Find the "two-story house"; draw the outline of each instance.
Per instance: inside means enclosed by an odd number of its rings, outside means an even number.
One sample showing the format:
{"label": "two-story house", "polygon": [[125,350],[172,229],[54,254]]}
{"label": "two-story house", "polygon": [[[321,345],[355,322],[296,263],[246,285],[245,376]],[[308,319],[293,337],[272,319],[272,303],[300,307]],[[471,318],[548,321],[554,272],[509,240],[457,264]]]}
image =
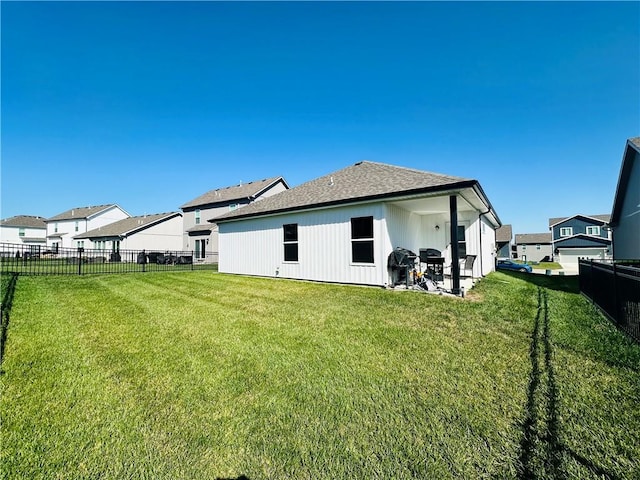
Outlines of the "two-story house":
{"label": "two-story house", "polygon": [[195,260],[201,262],[218,262],[218,228],[216,224],[209,221],[217,217],[290,188],[282,176],[270,178],[212,190],[205,193],[181,206],[183,214],[183,251],[194,251]]}
{"label": "two-story house", "polygon": [[516,258],[525,261],[535,262],[546,261],[550,261],[553,256],[552,239],[550,233],[533,233],[531,234],[516,234],[515,236]]}
{"label": "two-story house", "polygon": [[40,253],[40,248],[46,246],[46,229],[45,218],[39,216],[19,215],[10,218],[1,220],[0,225],[0,241],[3,255],[12,255],[18,252],[22,253],[27,252],[31,254],[35,254]]}
{"label": "two-story house", "polygon": [[116,204],[108,204],[104,205],[83,207],[74,208],[54,216],[46,220],[46,226],[47,246],[51,249],[85,247],[85,240],[82,239],[74,240],[74,237],[88,231],[102,227],[114,222],[130,217],[130,215]]}
{"label": "two-story house", "polygon": [[606,260],[611,259],[611,236],[608,224],[611,216],[607,214],[593,215],[584,215],[579,214],[569,217],[549,218],[549,227],[552,237],[552,244],[554,259],[564,267],[577,270],[579,258]]}

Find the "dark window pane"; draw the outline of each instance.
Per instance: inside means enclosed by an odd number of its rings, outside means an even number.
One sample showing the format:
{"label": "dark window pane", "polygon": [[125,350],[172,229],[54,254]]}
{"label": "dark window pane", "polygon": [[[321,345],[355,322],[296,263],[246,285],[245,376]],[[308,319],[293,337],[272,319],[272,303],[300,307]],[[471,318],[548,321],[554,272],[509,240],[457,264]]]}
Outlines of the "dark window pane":
{"label": "dark window pane", "polygon": [[457,227],[458,241],[464,241],[466,240],[465,235],[465,227],[463,226],[459,226]]}
{"label": "dark window pane", "polygon": [[359,217],[351,219],[351,238],[354,239],[369,238],[373,238],[373,216],[367,217]]}
{"label": "dark window pane", "polygon": [[287,261],[298,261],[298,245],[297,243],[293,243],[291,244],[284,244],[284,260]]}
{"label": "dark window pane", "polygon": [[466,242],[459,242],[458,251],[459,249],[459,257],[460,259],[465,258],[467,254],[466,251]]}
{"label": "dark window pane", "polygon": [[374,244],[373,240],[368,241],[352,241],[352,261],[355,263],[374,263]]}
{"label": "dark window pane", "polygon": [[284,236],[284,240],[285,242],[292,241],[298,241],[298,228],[297,230],[298,225],[296,224],[286,224],[284,225],[283,226]]}

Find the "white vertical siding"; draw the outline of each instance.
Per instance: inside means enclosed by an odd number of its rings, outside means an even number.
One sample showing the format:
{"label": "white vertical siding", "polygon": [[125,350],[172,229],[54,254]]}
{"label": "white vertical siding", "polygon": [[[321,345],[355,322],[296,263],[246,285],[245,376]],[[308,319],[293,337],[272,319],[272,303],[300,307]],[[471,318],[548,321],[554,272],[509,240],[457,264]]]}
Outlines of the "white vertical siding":
{"label": "white vertical siding", "polygon": [[[219,224],[219,243],[220,253],[219,268],[220,272],[324,281],[373,285],[385,285],[387,281],[386,264],[387,259],[381,249],[386,235],[382,203],[309,211]],[[351,259],[351,217],[374,216],[374,264],[352,264]],[[298,223],[298,262],[284,262],[283,232],[282,225],[290,223]]]}

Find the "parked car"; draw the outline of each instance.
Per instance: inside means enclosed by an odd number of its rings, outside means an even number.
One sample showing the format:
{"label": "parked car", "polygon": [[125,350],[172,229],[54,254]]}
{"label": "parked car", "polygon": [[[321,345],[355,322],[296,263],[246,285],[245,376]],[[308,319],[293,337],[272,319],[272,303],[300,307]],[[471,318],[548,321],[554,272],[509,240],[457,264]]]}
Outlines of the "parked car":
{"label": "parked car", "polygon": [[530,265],[519,263],[514,262],[510,260],[498,260],[496,267],[497,269],[504,270],[517,271],[525,273],[531,273],[533,269]]}

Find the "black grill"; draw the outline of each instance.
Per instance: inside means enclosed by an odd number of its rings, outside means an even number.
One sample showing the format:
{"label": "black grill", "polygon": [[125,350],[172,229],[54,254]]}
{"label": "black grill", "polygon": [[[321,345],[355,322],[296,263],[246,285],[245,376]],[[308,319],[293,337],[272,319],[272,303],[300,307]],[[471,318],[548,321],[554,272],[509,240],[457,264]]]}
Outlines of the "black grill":
{"label": "black grill", "polygon": [[404,282],[409,287],[409,270],[414,268],[415,262],[418,256],[413,252],[404,248],[398,247],[388,256],[388,267],[391,271],[392,275],[392,285],[397,285]]}
{"label": "black grill", "polygon": [[425,273],[434,281],[443,281],[443,272],[444,258],[439,250],[431,248],[420,249],[420,262],[426,264],[426,269]]}

